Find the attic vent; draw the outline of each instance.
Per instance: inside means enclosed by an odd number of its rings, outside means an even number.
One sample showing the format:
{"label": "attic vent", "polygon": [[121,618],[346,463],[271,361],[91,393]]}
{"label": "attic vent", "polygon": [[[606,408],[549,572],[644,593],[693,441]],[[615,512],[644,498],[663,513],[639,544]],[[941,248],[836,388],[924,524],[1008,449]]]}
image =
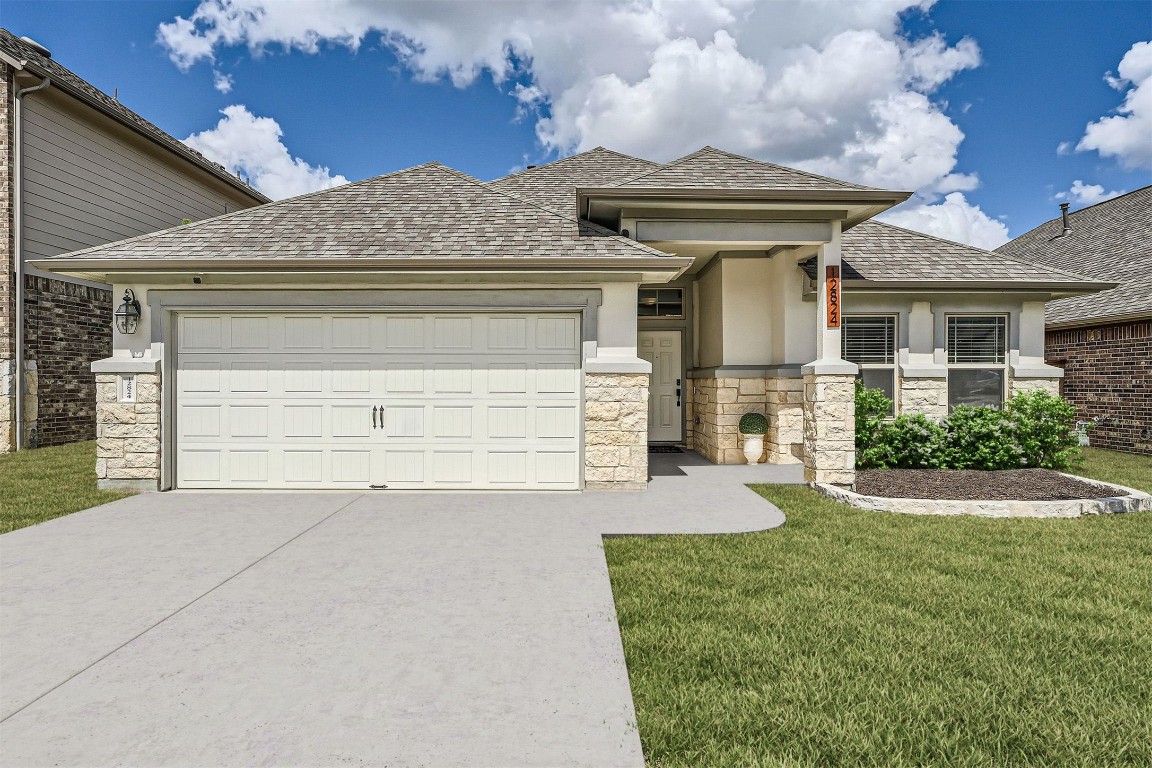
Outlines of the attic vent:
{"label": "attic vent", "polygon": [[41,44],[27,36],[22,36],[20,40],[44,57],[50,59],[52,56],[51,51]]}

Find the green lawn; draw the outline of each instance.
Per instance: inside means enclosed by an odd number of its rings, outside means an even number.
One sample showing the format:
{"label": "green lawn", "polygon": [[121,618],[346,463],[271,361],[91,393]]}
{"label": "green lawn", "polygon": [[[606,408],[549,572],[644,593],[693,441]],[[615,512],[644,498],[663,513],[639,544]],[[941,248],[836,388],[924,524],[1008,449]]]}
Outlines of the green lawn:
{"label": "green lawn", "polygon": [[[606,545],[643,745],[652,766],[899,766],[1152,765],[1152,513],[1063,520],[927,518],[858,510],[829,500],[799,486],[759,486],[756,490],[784,510],[788,523],[778,531],[747,535],[609,539]],[[1091,450],[1080,473],[1133,486],[1152,487],[1152,459]]]}
{"label": "green lawn", "polygon": [[125,497],[127,493],[97,490],[95,468],[95,441],[30,450],[0,456],[0,534]]}

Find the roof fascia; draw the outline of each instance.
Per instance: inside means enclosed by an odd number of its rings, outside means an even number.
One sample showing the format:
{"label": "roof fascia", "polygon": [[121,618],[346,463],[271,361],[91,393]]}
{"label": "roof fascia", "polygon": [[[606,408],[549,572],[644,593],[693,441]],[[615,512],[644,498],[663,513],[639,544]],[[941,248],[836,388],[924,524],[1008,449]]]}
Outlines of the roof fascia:
{"label": "roof fascia", "polygon": [[1003,291],[1057,293],[1067,296],[1089,294],[1117,287],[1119,283],[1087,281],[1068,281],[1064,282],[1042,281],[980,280],[903,280],[895,281],[856,279],[844,279],[843,290],[867,291],[921,292],[925,290],[939,290],[948,291],[993,290]]}
{"label": "roof fascia", "polygon": [[1050,330],[1072,329],[1082,327],[1088,327],[1146,320],[1152,320],[1152,312],[1146,311],[1139,312],[1093,317],[1071,320],[1052,322],[1046,322],[1046,328]]}

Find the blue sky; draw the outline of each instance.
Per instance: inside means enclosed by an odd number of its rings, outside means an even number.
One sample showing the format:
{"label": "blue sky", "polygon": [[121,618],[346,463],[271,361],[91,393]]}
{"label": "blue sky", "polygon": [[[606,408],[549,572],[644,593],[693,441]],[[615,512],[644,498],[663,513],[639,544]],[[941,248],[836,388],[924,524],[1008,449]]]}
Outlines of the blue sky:
{"label": "blue sky", "polygon": [[[893,222],[990,247],[1053,216],[1061,198],[1078,208],[1104,195],[1152,184],[1152,48],[1133,49],[1152,38],[1151,2],[1010,2],[946,0],[924,8],[899,0],[870,3],[751,2],[746,0],[634,3],[431,2],[366,4],[340,0],[325,5],[254,0],[67,2],[5,0],[0,7],[0,25],[48,45],[56,59],[165,129],[244,173],[275,197],[437,160],[484,179],[598,144],[663,161],[706,144],[865,183],[918,192]],[[1089,123],[1111,121],[1093,140],[1084,140]]]}

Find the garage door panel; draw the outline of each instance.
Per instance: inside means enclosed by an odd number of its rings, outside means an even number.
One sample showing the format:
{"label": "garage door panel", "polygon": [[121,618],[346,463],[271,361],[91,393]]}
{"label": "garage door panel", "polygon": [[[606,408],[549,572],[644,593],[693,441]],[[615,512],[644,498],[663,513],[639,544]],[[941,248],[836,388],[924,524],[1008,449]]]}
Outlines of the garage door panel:
{"label": "garage door panel", "polygon": [[521,313],[325,314],[205,314],[179,317],[177,390],[177,484],[183,487],[356,488],[385,484],[393,488],[576,488],[579,484],[579,426],[582,422],[578,316]]}

